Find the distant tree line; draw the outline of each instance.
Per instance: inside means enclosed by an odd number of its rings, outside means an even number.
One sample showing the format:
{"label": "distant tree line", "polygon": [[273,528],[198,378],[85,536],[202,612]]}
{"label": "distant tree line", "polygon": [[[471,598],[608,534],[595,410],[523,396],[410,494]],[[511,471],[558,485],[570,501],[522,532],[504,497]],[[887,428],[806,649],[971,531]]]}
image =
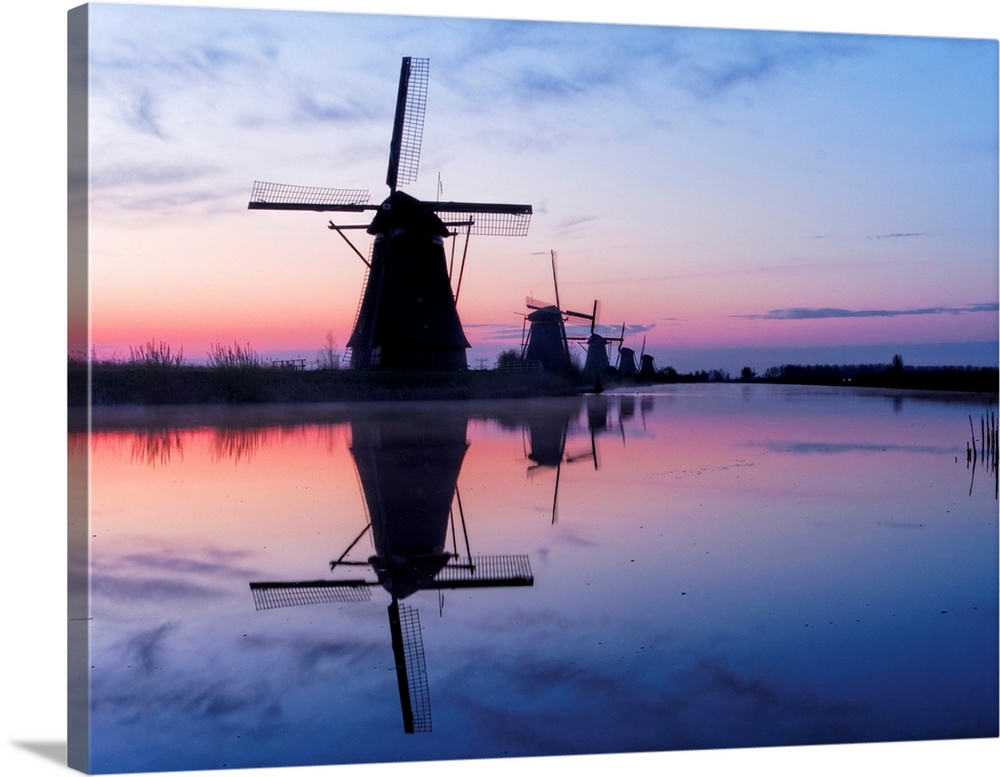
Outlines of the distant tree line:
{"label": "distant tree line", "polygon": [[657,381],[664,383],[702,383],[731,382],[731,377],[728,371],[720,369],[700,370],[689,373],[679,373],[672,365],[656,371]]}
{"label": "distant tree line", "polygon": [[835,365],[786,365],[766,370],[758,380],[762,382],[813,385],[850,385],[854,386],[946,391],[965,391],[997,393],[1000,380],[997,368],[965,366],[930,366],[924,367],[906,366],[894,359],[893,364]]}
{"label": "distant tree line", "polygon": [[665,367],[656,371],[656,381],[660,383],[783,383],[810,386],[856,386],[868,388],[896,388],[929,391],[965,391],[997,393],[1000,388],[1000,375],[996,367],[912,367],[904,364],[902,355],[896,354],[889,364],[784,364],[779,367],[770,367],[760,374],[752,367],[744,367],[736,379],[725,370],[699,370],[689,373],[681,373],[672,367]]}
{"label": "distant tree line", "polygon": [[[906,366],[898,353],[889,364],[805,365],[788,364],[769,368],[759,375],[752,367],[744,367],[736,381],[782,384],[871,387],[943,391],[963,391],[997,393],[1000,388],[1000,375],[997,368],[966,366]],[[688,374],[680,374],[672,366],[657,371],[658,381],[669,383],[728,382],[732,380],[725,370],[698,371]]]}

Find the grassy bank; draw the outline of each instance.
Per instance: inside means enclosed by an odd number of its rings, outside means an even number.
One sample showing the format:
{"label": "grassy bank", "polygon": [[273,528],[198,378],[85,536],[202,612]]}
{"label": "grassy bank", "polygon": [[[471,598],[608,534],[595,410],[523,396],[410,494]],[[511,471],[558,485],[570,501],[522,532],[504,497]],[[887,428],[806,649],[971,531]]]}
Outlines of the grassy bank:
{"label": "grassy bank", "polygon": [[88,397],[88,370],[84,367],[68,370],[68,397],[70,406],[98,405],[147,404],[159,405],[204,403],[225,404],[240,403],[443,400],[522,398],[540,396],[564,396],[578,393],[579,388],[568,378],[536,372],[474,371],[452,372],[364,372],[344,370],[301,370],[258,367],[211,368],[178,366],[144,367],[123,365],[95,367],[89,371],[90,388]]}

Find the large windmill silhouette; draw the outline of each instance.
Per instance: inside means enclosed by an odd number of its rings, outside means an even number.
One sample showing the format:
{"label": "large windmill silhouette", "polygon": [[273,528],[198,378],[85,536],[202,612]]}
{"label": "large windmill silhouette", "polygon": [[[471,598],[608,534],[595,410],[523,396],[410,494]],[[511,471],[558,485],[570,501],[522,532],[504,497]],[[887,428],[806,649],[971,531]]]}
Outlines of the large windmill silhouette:
{"label": "large windmill silhouette", "polygon": [[[376,211],[369,224],[346,225],[329,222],[329,228],[337,231],[369,267],[348,346],[352,368],[444,370],[467,368],[466,350],[470,345],[463,331],[456,304],[470,235],[526,235],[533,207],[521,204],[421,201],[398,188],[416,180],[422,141],[429,67],[428,59],[403,57],[401,68],[386,180],[390,195],[380,204],[369,204],[366,190],[326,188],[255,182],[248,208],[259,209],[357,213]],[[455,290],[452,289],[452,271],[444,251],[444,239],[464,234],[466,240]],[[375,237],[369,258],[351,244],[343,230],[362,228]]]}

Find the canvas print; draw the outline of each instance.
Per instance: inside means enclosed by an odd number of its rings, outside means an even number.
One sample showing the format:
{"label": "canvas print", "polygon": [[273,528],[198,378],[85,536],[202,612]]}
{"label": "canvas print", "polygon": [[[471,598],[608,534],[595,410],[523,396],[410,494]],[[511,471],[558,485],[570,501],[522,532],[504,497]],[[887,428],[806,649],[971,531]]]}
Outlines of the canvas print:
{"label": "canvas print", "polygon": [[985,739],[998,737],[998,41],[993,40],[93,3],[69,11],[69,766],[88,773],[137,773]]}

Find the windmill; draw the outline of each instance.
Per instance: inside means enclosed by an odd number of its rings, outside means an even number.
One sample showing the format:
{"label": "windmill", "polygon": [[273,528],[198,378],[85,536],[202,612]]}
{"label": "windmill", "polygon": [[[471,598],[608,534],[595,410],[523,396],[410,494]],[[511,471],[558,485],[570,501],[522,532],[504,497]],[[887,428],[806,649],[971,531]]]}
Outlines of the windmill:
{"label": "windmill", "polygon": [[650,382],[655,380],[656,374],[653,355],[645,353],[646,339],[644,335],[637,365],[635,350],[624,346],[619,348],[619,359],[618,370],[621,377],[636,379],[642,382]]}
{"label": "windmill", "polygon": [[[430,697],[418,610],[402,601],[419,591],[534,585],[527,555],[472,555],[457,480],[468,445],[466,438],[468,415],[458,412],[450,414],[416,414],[403,423],[390,417],[359,418],[352,421],[350,451],[356,467],[368,519],[365,527],[330,566],[331,574],[359,567],[370,567],[376,580],[358,576],[296,581],[250,582],[250,588],[257,611],[308,604],[358,602],[370,601],[372,589],[382,588],[391,596],[387,612],[404,732],[409,733],[431,732]],[[355,546],[369,533],[375,552],[364,561],[348,558]],[[459,554],[459,532],[452,506],[456,502],[465,554]],[[447,549],[450,530],[452,548]]]}
{"label": "windmill", "polygon": [[[600,304],[599,300],[594,301],[591,314],[561,308],[556,267],[557,253],[550,251],[555,297],[555,303],[542,302],[531,297],[526,297],[526,306],[531,312],[525,316],[526,331],[522,331],[522,357],[526,362],[539,364],[545,371],[559,371],[569,369],[571,364],[570,351],[570,341],[587,342],[587,352],[585,372],[600,372],[608,367],[607,348],[608,343],[622,338],[608,338],[596,333]],[[589,335],[568,335],[565,326],[567,322],[578,324],[589,324],[590,330]]]}
{"label": "windmill", "polygon": [[622,324],[622,333],[616,337],[601,335],[596,332],[599,310],[599,302],[595,301],[590,333],[586,338],[586,357],[584,369],[585,374],[599,374],[610,370],[609,350],[611,343],[616,342],[620,344],[624,341],[625,323]]}
{"label": "windmill", "polygon": [[618,373],[621,378],[634,378],[637,374],[637,369],[634,349],[626,346],[620,346],[618,354]]}
{"label": "windmill", "polygon": [[[428,58],[402,58],[386,180],[390,195],[380,204],[368,204],[368,191],[279,184],[255,181],[248,209],[359,213],[376,211],[369,224],[336,224],[331,220],[328,227],[340,234],[367,266],[363,290],[348,344],[351,368],[444,370],[467,369],[466,349],[470,346],[463,330],[456,306],[470,235],[524,236],[527,231],[533,207],[521,204],[421,201],[398,188],[416,180],[423,133],[429,66]],[[456,288],[452,290],[452,272],[445,254],[444,239],[466,236]],[[368,258],[352,244],[343,230],[364,229],[375,238]]]}
{"label": "windmill", "polygon": [[640,357],[640,363],[638,377],[640,381],[648,382],[656,379],[656,371],[654,357],[650,354],[643,353]]}

